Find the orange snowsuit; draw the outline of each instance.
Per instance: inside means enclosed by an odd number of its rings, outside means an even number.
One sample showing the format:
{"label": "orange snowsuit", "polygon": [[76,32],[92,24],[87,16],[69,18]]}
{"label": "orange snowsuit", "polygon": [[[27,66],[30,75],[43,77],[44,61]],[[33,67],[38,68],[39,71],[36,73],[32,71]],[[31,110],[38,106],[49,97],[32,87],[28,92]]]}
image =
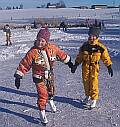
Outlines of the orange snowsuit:
{"label": "orange snowsuit", "polygon": [[75,61],[77,62],[75,63],[82,64],[82,74],[83,82],[85,93],[86,96],[90,96],[92,100],[97,100],[98,98],[98,92],[99,94],[98,85],[98,77],[100,65],[99,64],[100,59],[102,60],[105,66],[108,66],[112,64],[112,62],[109,55],[106,47],[97,39],[95,40],[93,45],[90,44],[89,41],[83,44],[80,48],[79,54],[77,56]]}
{"label": "orange snowsuit", "polygon": [[[47,63],[46,63],[44,58],[41,52],[41,50],[34,46],[27,52],[27,53],[25,57],[21,60],[19,65],[16,71],[16,75],[17,74],[21,76],[24,76],[26,73],[27,72],[32,68],[32,74],[34,83],[35,82],[38,94],[38,98],[37,103],[40,110],[44,110],[48,99],[48,92],[45,81],[45,75]],[[70,56],[69,56],[63,51],[55,45],[50,43],[49,42],[47,46],[46,46],[44,50],[47,54],[47,56],[49,60],[49,64],[51,68],[52,74],[53,72],[53,66],[55,62],[57,59],[58,58],[65,63],[66,63],[70,60]],[[55,81],[51,82],[54,83],[54,82]],[[53,75],[52,78],[53,80]]]}

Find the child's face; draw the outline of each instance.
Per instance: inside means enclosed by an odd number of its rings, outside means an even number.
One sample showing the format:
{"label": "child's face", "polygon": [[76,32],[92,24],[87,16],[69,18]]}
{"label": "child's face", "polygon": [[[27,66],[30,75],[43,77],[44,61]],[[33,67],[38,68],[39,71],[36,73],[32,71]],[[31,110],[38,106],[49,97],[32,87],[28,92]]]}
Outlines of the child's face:
{"label": "child's face", "polygon": [[89,35],[88,41],[89,40],[91,42],[93,42],[98,38],[94,35]]}
{"label": "child's face", "polygon": [[36,40],[36,46],[41,49],[45,48],[45,47],[47,44],[46,40],[43,38],[38,39],[40,40]]}

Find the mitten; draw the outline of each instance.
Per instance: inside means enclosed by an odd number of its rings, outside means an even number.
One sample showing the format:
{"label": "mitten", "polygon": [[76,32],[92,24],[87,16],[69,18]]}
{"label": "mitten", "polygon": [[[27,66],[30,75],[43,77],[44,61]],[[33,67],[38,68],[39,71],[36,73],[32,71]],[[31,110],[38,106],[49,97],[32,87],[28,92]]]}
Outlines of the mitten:
{"label": "mitten", "polygon": [[113,76],[113,71],[111,67],[111,65],[110,65],[106,68],[108,68],[108,72],[111,77]]}
{"label": "mitten", "polygon": [[15,73],[14,75],[15,79],[15,85],[18,90],[20,86],[20,79],[22,79],[22,76],[19,75]]}
{"label": "mitten", "polygon": [[78,65],[80,64],[76,62],[75,61],[75,65],[73,65],[72,69],[71,67],[71,72],[74,73],[75,73],[76,70]]}

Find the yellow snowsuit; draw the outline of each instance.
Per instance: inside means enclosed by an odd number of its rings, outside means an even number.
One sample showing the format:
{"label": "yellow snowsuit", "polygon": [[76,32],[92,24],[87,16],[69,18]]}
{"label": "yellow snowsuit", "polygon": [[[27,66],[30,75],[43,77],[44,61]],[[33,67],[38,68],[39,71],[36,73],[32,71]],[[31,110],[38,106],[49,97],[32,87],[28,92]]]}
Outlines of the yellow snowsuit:
{"label": "yellow snowsuit", "polygon": [[98,81],[99,67],[100,67],[99,63],[100,59],[102,60],[105,66],[108,66],[112,64],[112,62],[109,55],[106,47],[97,39],[96,39],[93,44],[90,44],[90,41],[87,42],[82,45],[82,47],[80,47],[80,49],[79,53],[76,58],[75,62],[79,64],[82,64],[82,75],[85,92],[85,95],[88,96],[90,96],[92,100],[97,100],[98,98],[98,92],[99,94],[98,85]]}

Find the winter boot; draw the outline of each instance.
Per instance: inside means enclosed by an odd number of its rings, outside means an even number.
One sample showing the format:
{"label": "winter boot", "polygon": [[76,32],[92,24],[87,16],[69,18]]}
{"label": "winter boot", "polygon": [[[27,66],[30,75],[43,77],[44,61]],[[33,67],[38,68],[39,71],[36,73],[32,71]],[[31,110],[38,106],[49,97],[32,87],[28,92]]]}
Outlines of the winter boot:
{"label": "winter boot", "polygon": [[51,100],[50,98],[49,102],[49,106],[50,104],[51,111],[55,113],[56,111],[56,107],[52,98]]}
{"label": "winter boot", "polygon": [[8,46],[8,43],[6,43],[5,46]]}
{"label": "winter boot", "polygon": [[82,102],[83,104],[88,105],[90,104],[88,103],[90,99],[90,96],[86,96],[86,97]]}
{"label": "winter boot", "polygon": [[41,110],[40,113],[40,117],[41,123],[46,124],[48,123],[47,116],[46,118],[45,110]]}
{"label": "winter boot", "polygon": [[9,45],[12,45],[11,41]]}
{"label": "winter boot", "polygon": [[96,107],[96,103],[97,101],[96,100],[92,100],[91,106],[89,107],[94,108]]}

